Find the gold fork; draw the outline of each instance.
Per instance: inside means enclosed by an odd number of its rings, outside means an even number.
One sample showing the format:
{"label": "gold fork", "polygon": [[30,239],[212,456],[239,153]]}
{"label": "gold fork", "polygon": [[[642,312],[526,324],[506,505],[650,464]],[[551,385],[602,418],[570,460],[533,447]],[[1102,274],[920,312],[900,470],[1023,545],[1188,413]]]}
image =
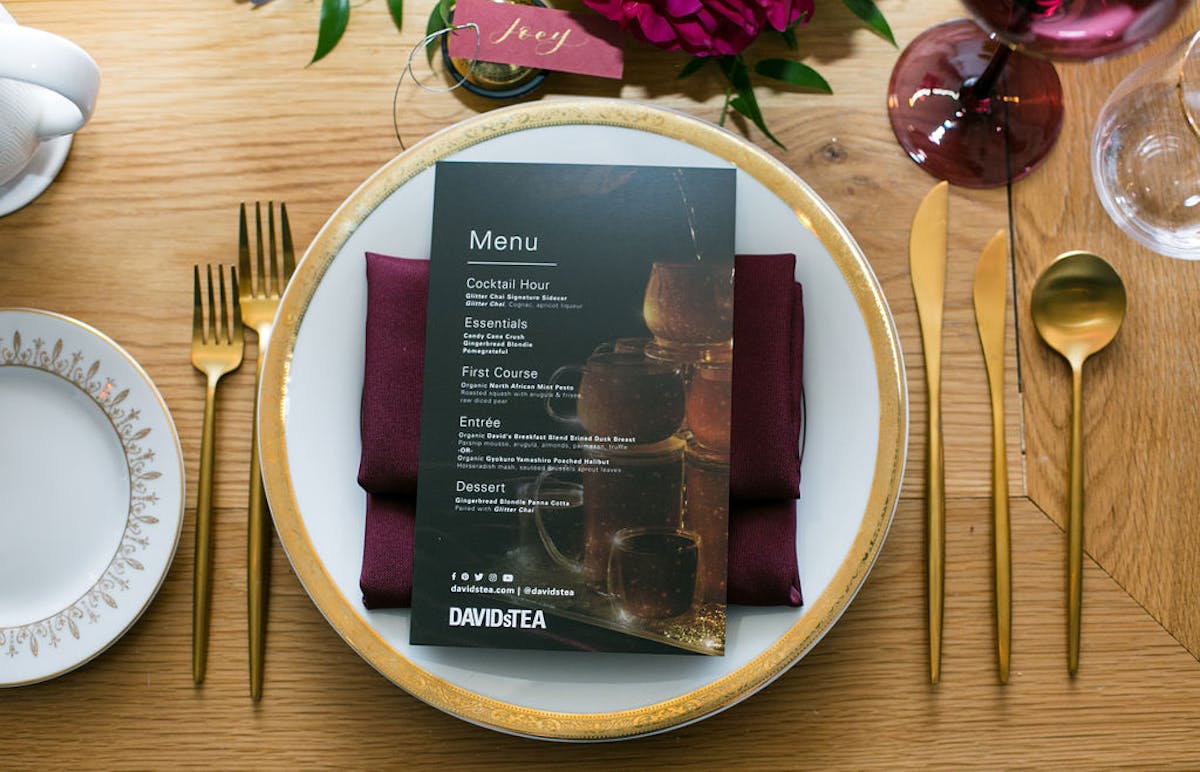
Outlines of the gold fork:
{"label": "gold fork", "polygon": [[191,360],[195,368],[206,375],[207,381],[203,425],[197,505],[196,540],[196,557],[194,575],[193,638],[193,679],[199,685],[205,676],[211,600],[212,526],[212,491],[215,442],[215,400],[217,384],[224,375],[237,369],[243,361],[244,345],[244,329],[240,313],[238,283],[236,269],[230,267],[230,291],[227,299],[224,269],[218,265],[219,305],[215,304],[212,265],[206,267],[207,277],[207,308],[202,294],[199,266],[194,266],[194,297]]}
{"label": "gold fork", "polygon": [[269,343],[281,295],[295,268],[294,250],[285,204],[280,203],[282,266],[277,256],[273,201],[268,203],[267,214],[268,250],[265,254],[261,205],[255,202],[256,263],[252,272],[245,203],[240,206],[239,233],[239,266],[243,279],[240,289],[241,317],[245,325],[255,330],[258,340],[258,351],[252,434],[248,528],[248,608],[250,693],[253,700],[258,700],[262,693],[268,585],[267,579],[270,551],[269,513],[262,480],[257,433],[258,393],[262,378],[264,355]]}

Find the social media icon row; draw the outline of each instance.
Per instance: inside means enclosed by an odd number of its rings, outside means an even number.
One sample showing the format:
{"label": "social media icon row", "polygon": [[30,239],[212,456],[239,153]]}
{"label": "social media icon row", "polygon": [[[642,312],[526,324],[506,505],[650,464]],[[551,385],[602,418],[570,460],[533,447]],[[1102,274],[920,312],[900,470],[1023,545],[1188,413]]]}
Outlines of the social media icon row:
{"label": "social media icon row", "polygon": [[461,571],[462,572],[452,572],[451,577],[451,581],[482,581],[486,578],[488,581],[493,582],[501,581],[505,583],[513,583],[515,579],[514,575],[510,573],[499,574],[495,572],[490,573]]}

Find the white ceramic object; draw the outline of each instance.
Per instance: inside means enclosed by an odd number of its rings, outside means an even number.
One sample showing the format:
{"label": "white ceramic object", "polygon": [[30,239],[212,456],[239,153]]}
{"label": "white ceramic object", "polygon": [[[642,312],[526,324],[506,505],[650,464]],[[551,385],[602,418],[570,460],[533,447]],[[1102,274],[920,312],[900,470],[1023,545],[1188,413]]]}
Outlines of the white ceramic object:
{"label": "white ceramic object", "polygon": [[[630,102],[607,100],[550,100],[491,112],[436,134],[401,155],[370,178],[334,214],[310,246],[286,293],[265,365],[259,421],[262,448],[268,494],[280,536],[299,578],[332,625],[373,667],[416,696],[466,720],[506,732],[539,738],[573,740],[615,739],[655,733],[699,720],[750,696],[800,659],[835,623],[865,579],[887,535],[902,478],[907,434],[907,396],[896,330],[878,283],[850,234],[809,187],[773,158],[734,134],[689,116]],[[736,248],[739,253],[796,252],[796,277],[804,286],[807,331],[805,351],[806,438],[797,543],[805,607],[729,607],[726,656],[710,657],[466,649],[410,645],[408,610],[366,610],[358,588],[366,497],[355,481],[360,451],[359,431],[366,290],[364,251],[412,257],[429,256],[435,161],[443,160],[715,166],[737,168]]]}
{"label": "white ceramic object", "polygon": [[173,558],[183,521],[184,471],[175,426],[157,389],[131,356],[103,334],[73,319],[44,311],[0,307],[0,451],[0,687],[29,684],[55,677],[83,664],[110,646],[137,620],[153,598]]}
{"label": "white ceramic object", "polygon": [[76,44],[52,33],[20,25],[0,5],[0,217],[30,202],[48,187],[63,165],[71,143],[71,136],[89,120],[94,110],[99,86],[99,68],[93,59]]}

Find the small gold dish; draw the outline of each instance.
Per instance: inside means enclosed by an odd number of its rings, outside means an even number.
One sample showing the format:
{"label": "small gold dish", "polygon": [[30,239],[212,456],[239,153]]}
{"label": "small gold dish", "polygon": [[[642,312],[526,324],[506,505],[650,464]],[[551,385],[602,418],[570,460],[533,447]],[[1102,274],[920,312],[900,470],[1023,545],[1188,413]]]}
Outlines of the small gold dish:
{"label": "small gold dish", "polygon": [[[546,77],[548,70],[480,60],[473,63],[469,58],[451,57],[449,53],[449,35],[444,35],[441,43],[443,59],[453,78],[471,93],[494,99],[507,99],[521,96],[537,88]],[[511,4],[546,7],[540,0],[494,0]]]}

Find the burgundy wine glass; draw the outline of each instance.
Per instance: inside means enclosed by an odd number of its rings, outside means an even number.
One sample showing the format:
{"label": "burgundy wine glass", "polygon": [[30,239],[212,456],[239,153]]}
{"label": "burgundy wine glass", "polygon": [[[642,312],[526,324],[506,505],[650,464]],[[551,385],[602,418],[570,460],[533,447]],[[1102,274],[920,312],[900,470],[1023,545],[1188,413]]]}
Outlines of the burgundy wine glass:
{"label": "burgundy wine glass", "polygon": [[898,59],[889,83],[888,110],[895,136],[912,159],[934,176],[964,187],[983,188],[1000,186],[1024,177],[1042,161],[1058,137],[1062,119],[1062,88],[1050,60],[1090,60],[1126,52],[1146,42],[1174,21],[1190,0],[962,0],[978,22],[956,19],[933,27],[915,38]]}

